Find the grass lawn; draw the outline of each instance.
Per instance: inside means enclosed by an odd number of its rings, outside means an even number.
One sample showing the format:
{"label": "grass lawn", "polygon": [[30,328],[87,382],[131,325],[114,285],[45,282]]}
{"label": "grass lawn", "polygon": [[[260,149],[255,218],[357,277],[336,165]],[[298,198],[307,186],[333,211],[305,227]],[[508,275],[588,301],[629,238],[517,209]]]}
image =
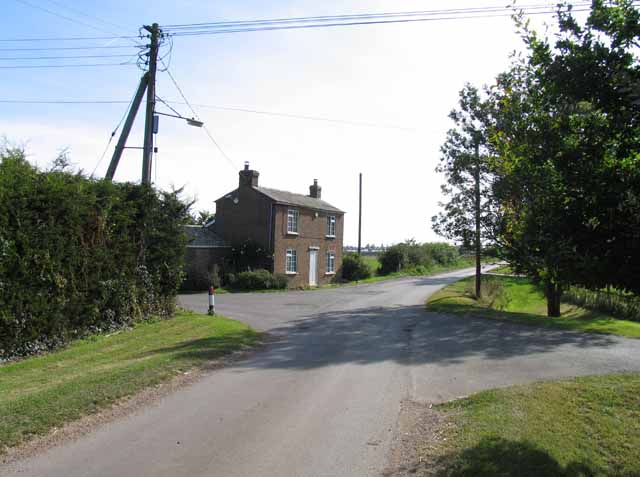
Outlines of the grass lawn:
{"label": "grass lawn", "polygon": [[561,306],[561,318],[548,318],[546,314],[546,302],[543,293],[530,279],[523,277],[485,277],[485,281],[488,285],[492,280],[504,289],[503,296],[492,304],[489,300],[477,301],[471,293],[475,278],[471,277],[448,286],[431,296],[426,304],[429,311],[461,315],[467,315],[520,322],[521,323],[581,331],[621,335],[627,337],[640,338],[640,322],[617,319],[609,315],[567,304]]}
{"label": "grass lawn", "polygon": [[0,366],[0,453],[27,440],[32,436],[45,434],[53,428],[99,410],[119,399],[166,380],[182,372],[204,364],[213,359],[255,343],[260,334],[242,323],[218,316],[214,317],[181,311],[174,319],[139,324],[135,328],[110,335],[94,336],[71,344],[68,348],[48,354]]}
{"label": "grass lawn", "polygon": [[524,477],[615,476],[640,476],[640,470],[640,374],[626,374],[581,378],[565,381],[540,383],[484,392],[436,407],[449,415],[449,423],[439,444],[430,449],[429,459],[438,463],[436,475],[489,477],[514,476]]}

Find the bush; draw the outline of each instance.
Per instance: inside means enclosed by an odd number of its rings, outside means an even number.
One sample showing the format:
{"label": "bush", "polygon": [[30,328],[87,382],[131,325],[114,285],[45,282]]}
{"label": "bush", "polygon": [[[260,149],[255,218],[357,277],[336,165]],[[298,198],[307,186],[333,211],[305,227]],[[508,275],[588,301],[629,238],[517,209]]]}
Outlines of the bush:
{"label": "bush", "polygon": [[261,270],[242,272],[235,275],[229,274],[228,278],[232,280],[228,283],[231,289],[245,291],[275,289],[285,289],[288,285],[288,277],[284,274],[271,274],[269,271],[261,269]]}
{"label": "bush", "polygon": [[186,239],[182,231],[188,215],[188,205],[179,200],[178,193],[163,193],[146,186],[113,183],[59,170],[40,171],[27,162],[22,151],[2,149],[0,153],[0,359],[22,356],[49,349],[88,334],[120,328],[155,315],[165,316],[173,312],[176,292],[181,282]]}
{"label": "bush", "polygon": [[362,280],[371,277],[372,271],[368,264],[364,261],[362,257],[356,254],[351,253],[344,255],[342,263],[342,278],[348,281]]}
{"label": "bush", "polygon": [[380,274],[387,275],[391,273],[400,272],[404,266],[406,260],[403,249],[398,245],[391,246],[379,255],[378,260],[380,263]]}
{"label": "bush", "polygon": [[623,319],[640,322],[640,297],[632,295],[626,295],[616,291],[592,290],[576,287],[572,287],[563,294],[562,300],[585,308],[610,314],[618,318]]}
{"label": "bush", "polygon": [[[491,308],[501,310],[505,310],[510,303],[511,299],[502,281],[497,277],[483,275],[481,282],[481,295],[480,302],[487,305]],[[475,276],[468,283],[466,292],[468,296],[475,298]]]}
{"label": "bush", "polygon": [[380,274],[385,275],[402,271],[408,271],[411,273],[418,273],[419,270],[426,273],[436,265],[443,266],[449,266],[457,263],[460,257],[456,247],[443,243],[428,243],[420,244],[410,239],[409,241],[392,246],[386,249],[378,258],[380,265]]}

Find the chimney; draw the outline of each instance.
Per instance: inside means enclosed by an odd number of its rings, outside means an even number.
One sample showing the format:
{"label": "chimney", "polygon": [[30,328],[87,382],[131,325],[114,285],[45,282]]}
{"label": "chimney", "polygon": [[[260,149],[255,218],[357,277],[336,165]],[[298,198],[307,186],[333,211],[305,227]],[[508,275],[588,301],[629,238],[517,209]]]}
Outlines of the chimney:
{"label": "chimney", "polygon": [[259,172],[249,168],[249,162],[247,161],[244,166],[244,170],[239,172],[239,186],[241,187],[245,186],[250,187],[258,187]]}
{"label": "chimney", "polygon": [[309,196],[313,198],[320,199],[321,199],[321,192],[322,188],[318,185],[318,183],[317,179],[314,179],[314,184],[310,186],[310,192]]}

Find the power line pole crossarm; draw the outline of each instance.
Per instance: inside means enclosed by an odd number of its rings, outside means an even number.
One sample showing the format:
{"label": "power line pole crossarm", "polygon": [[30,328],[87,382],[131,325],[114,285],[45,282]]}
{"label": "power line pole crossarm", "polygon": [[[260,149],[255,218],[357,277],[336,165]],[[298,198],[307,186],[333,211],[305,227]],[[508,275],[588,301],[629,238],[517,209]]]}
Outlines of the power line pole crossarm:
{"label": "power line pole crossarm", "polygon": [[153,136],[154,132],[153,123],[153,118],[155,110],[155,103],[156,97],[155,92],[159,39],[161,32],[158,23],[153,23],[152,27],[146,26],[143,27],[150,33],[150,42],[149,63],[147,87],[147,95],[145,121],[142,174],[142,184],[151,184],[151,176],[153,152]]}

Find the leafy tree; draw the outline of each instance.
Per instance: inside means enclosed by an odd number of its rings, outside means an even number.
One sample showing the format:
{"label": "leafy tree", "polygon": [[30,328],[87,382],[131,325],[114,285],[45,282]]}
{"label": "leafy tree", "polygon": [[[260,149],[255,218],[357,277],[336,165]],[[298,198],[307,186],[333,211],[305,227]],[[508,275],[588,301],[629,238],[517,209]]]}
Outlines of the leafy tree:
{"label": "leafy tree", "polygon": [[515,59],[510,70],[500,76],[492,92],[493,106],[490,141],[498,153],[491,163],[496,176],[493,192],[500,205],[498,232],[506,258],[519,270],[534,276],[544,284],[549,316],[559,316],[562,291],[572,283],[594,288],[609,284],[639,292],[640,247],[640,151],[638,86],[640,82],[640,72],[634,49],[640,31],[639,16],[631,1],[621,0],[606,4],[601,0],[595,0],[586,23],[580,26],[567,4],[559,6],[557,17],[560,32],[552,45],[547,38],[541,38],[519,18],[518,25],[529,52],[524,57]]}
{"label": "leafy tree", "polygon": [[448,202],[439,204],[444,208],[441,212],[432,218],[432,226],[435,232],[444,237],[461,242],[464,248],[474,248],[476,257],[476,267],[475,294],[478,299],[481,294],[481,265],[482,241],[493,241],[493,227],[495,216],[491,193],[492,175],[487,160],[492,154],[488,140],[488,127],[490,123],[490,109],[486,99],[482,98],[477,88],[467,84],[460,92],[458,109],[452,111],[449,116],[456,126],[448,131],[446,140],[441,149],[442,157],[436,171],[445,174],[446,182],[442,187],[443,194],[449,198]]}
{"label": "leafy tree", "polygon": [[194,214],[192,213],[190,216],[189,221],[191,225],[204,225],[211,221],[211,220],[215,219],[215,213],[212,212],[205,209],[203,209]]}

